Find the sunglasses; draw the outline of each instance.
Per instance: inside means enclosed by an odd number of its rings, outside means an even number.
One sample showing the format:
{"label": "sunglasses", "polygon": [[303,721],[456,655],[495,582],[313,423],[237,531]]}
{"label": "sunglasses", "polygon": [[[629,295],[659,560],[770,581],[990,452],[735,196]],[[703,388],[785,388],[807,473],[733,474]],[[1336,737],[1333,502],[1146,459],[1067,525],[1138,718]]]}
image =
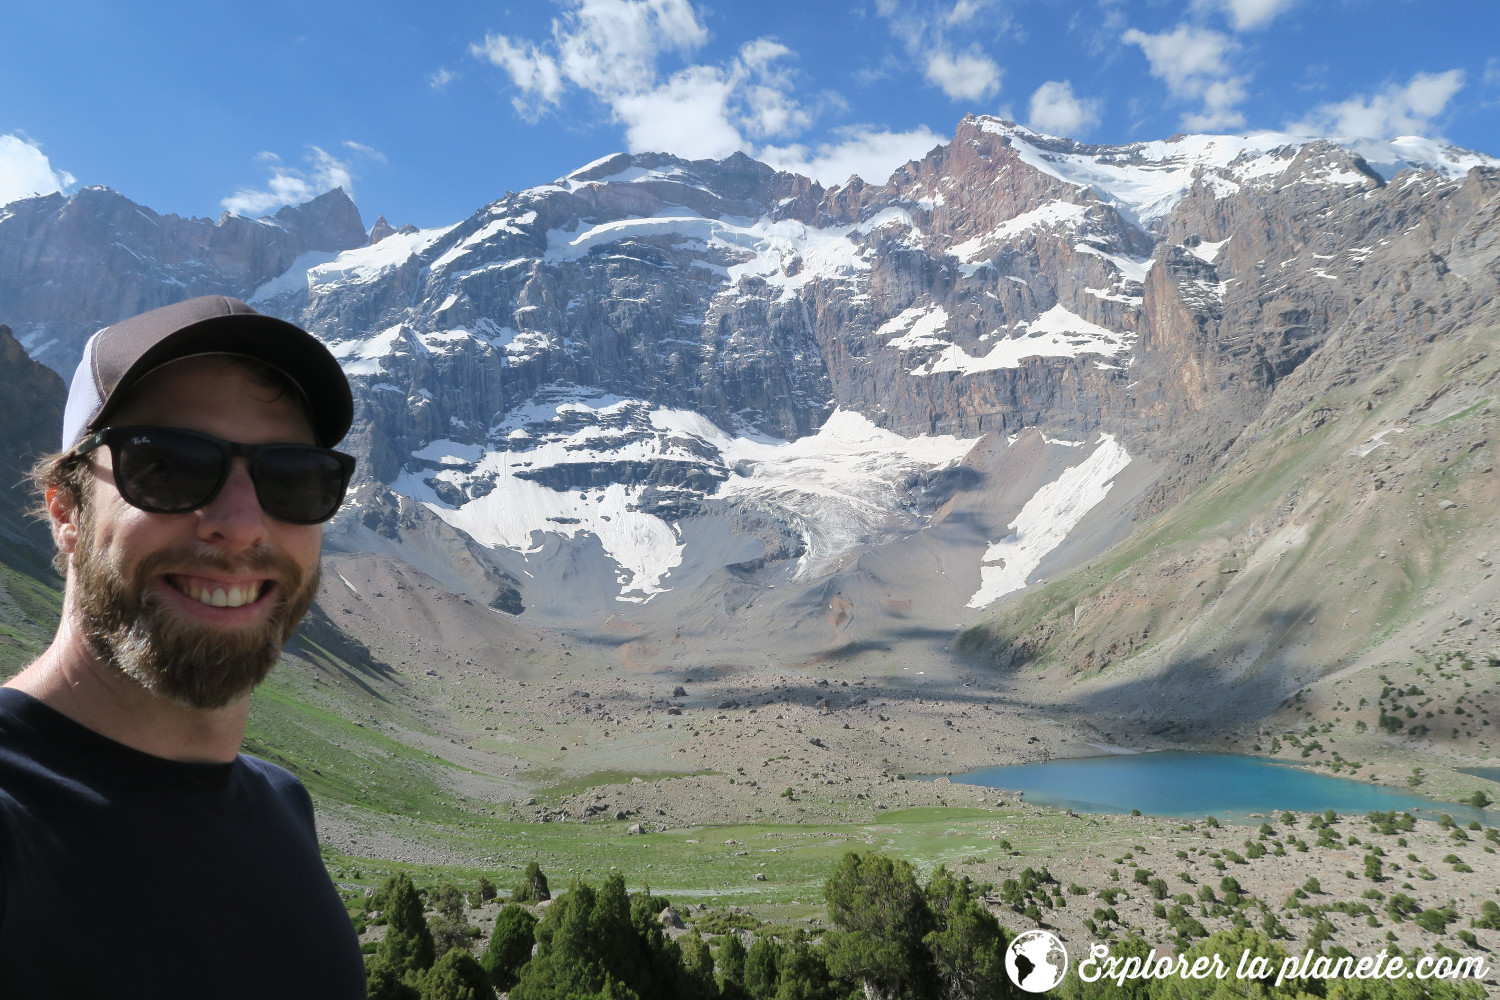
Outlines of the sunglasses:
{"label": "sunglasses", "polygon": [[176,514],[197,510],[213,502],[227,480],[234,457],[246,457],[259,505],[272,518],[299,525],[325,522],[339,510],[356,463],[352,456],[326,448],[296,443],[244,444],[185,429],[138,426],[104,428],[77,446],[79,456],[105,445],[112,454],[115,485],[122,498],[133,506],[151,513]]}

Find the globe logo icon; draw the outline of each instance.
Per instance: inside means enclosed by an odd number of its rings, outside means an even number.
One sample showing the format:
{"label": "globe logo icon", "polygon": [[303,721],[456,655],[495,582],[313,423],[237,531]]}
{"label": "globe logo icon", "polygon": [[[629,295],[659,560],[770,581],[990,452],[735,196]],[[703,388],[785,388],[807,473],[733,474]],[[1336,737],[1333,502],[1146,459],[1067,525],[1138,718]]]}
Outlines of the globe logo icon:
{"label": "globe logo icon", "polygon": [[1062,941],[1051,932],[1037,929],[1021,933],[1011,943],[1005,953],[1005,969],[1012,983],[1022,990],[1033,993],[1041,993],[1056,987],[1062,980],[1067,969],[1068,957]]}

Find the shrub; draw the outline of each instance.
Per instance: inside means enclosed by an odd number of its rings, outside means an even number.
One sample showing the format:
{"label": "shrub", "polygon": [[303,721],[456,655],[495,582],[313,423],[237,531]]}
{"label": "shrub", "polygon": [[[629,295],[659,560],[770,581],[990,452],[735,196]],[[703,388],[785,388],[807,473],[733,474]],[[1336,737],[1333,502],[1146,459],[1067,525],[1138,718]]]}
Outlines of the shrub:
{"label": "shrub", "polygon": [[1457,919],[1457,913],[1450,907],[1424,909],[1414,917],[1416,923],[1424,929],[1434,933],[1442,934],[1446,929],[1448,924]]}

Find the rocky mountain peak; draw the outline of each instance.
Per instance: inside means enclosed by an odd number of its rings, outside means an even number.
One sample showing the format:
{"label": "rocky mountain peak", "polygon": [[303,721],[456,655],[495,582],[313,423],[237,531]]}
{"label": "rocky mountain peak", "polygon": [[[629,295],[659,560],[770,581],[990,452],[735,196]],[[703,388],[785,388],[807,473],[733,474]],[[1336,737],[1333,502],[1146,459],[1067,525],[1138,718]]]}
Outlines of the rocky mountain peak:
{"label": "rocky mountain peak", "polygon": [[388,236],[396,232],[395,228],[391,226],[383,215],[377,215],[377,219],[370,231],[369,245],[373,246]]}
{"label": "rocky mountain peak", "polygon": [[342,187],[337,187],[301,205],[283,207],[273,215],[275,223],[287,232],[302,250],[339,251],[362,245],[366,242],[366,231],[357,208]]}
{"label": "rocky mountain peak", "polygon": [[67,197],[59,194],[13,202],[0,217],[0,318],[10,325],[31,356],[59,372],[72,373],[88,335],[120,318],[196,295],[223,294],[246,299],[259,286],[287,270],[303,253],[318,252],[330,255],[367,243],[358,211],[345,192],[337,188],[305,204],[285,207],[272,216],[254,220],[226,214],[217,221],[159,214],[106,187],[93,186]]}

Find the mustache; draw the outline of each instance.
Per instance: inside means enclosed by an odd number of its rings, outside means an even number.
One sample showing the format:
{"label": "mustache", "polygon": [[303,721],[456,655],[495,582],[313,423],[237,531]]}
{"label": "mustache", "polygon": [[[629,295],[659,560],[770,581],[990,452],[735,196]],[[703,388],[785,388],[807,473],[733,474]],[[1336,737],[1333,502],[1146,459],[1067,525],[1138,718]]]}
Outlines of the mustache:
{"label": "mustache", "polygon": [[206,570],[233,577],[258,576],[269,578],[289,591],[295,591],[304,579],[304,572],[290,556],[267,549],[253,549],[232,556],[211,546],[181,546],[152,553],[145,557],[136,568],[136,580],[139,584],[152,577],[169,574],[195,575],[195,571]]}

